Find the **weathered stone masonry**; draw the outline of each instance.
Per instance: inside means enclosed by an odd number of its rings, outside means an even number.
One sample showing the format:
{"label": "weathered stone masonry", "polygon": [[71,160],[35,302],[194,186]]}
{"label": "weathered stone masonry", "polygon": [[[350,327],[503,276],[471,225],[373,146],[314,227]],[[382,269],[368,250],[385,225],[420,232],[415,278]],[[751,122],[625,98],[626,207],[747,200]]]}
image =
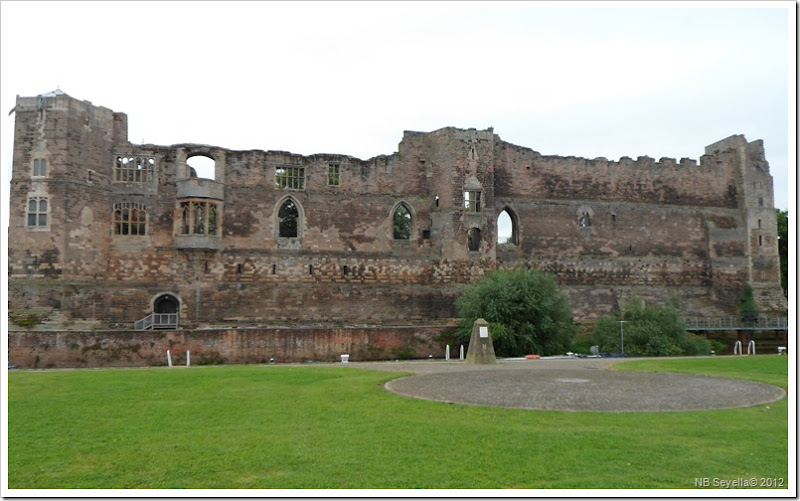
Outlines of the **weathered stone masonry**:
{"label": "weathered stone masonry", "polygon": [[[624,296],[633,294],[658,302],[678,293],[689,316],[733,315],[744,283],[751,283],[762,311],[782,312],[787,306],[780,289],[772,181],[762,142],[735,135],[709,146],[700,160],[639,157],[616,160],[550,156],[502,141],[492,130],[446,128],[427,133],[406,131],[396,153],[363,160],[340,154],[299,155],[281,151],[234,151],[202,144],[136,145],[127,140],[127,115],[58,92],[17,99],[9,233],[9,306],[13,331],[131,329],[136,321],[164,307],[179,311],[181,328],[445,324],[456,314],[453,303],[462,287],[495,267],[530,266],[555,274],[569,296],[577,319],[585,322],[614,310]],[[215,161],[215,179],[199,179],[186,161],[200,155]],[[497,244],[498,216],[506,210],[515,228],[508,243]]]}

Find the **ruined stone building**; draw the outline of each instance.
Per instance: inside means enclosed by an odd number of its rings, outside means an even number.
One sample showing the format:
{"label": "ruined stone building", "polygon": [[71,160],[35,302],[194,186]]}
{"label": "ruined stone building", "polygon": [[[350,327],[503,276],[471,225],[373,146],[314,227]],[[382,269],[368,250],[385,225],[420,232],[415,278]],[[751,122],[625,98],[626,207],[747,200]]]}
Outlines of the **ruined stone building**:
{"label": "ruined stone building", "polygon": [[[91,331],[157,326],[183,329],[314,325],[343,326],[444,325],[457,314],[453,303],[464,285],[499,267],[527,266],[555,274],[569,298],[577,321],[586,321],[616,311],[622,298],[633,294],[652,301],[665,301],[675,293],[682,299],[686,316],[734,316],[743,286],[751,283],[762,311],[781,312],[787,308],[780,286],[772,178],[762,142],[735,135],[708,146],[698,161],[623,157],[619,161],[545,155],[504,141],[492,130],[444,128],[431,132],[404,132],[397,152],[365,160],[342,154],[301,155],[283,151],[235,151],[205,144],[141,145],[128,141],[126,115],[58,92],[17,99],[9,230],[9,305],[12,330]],[[214,179],[199,178],[190,165],[195,155],[214,159]],[[498,217],[505,211],[514,231],[498,244]]]}

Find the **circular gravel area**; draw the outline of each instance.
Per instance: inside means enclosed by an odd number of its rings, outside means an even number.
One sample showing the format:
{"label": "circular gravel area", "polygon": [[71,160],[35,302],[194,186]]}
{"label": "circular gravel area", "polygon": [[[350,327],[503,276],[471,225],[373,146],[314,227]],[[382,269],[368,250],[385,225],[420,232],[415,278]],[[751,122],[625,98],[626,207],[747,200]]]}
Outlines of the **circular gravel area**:
{"label": "circular gravel area", "polygon": [[385,363],[385,367],[377,367],[373,364],[359,364],[374,369],[409,371],[418,375],[389,381],[385,386],[391,392],[410,397],[452,403],[543,410],[622,412],[647,412],[703,410],[747,407],[776,401],[787,395],[783,389],[772,385],[738,379],[661,373],[615,371],[608,368],[613,362],[600,359],[559,359],[528,361],[503,361],[493,365],[471,365],[464,362],[415,362]]}

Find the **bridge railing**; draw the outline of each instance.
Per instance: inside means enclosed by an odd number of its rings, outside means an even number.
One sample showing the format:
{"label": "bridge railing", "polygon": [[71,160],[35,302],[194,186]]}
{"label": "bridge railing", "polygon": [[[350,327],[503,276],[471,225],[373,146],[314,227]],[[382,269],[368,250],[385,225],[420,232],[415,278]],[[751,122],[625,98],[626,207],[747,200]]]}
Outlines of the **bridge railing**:
{"label": "bridge railing", "polygon": [[772,317],[760,316],[750,319],[743,319],[740,317],[690,317],[685,319],[687,326],[687,330],[788,330],[788,318],[784,317]]}

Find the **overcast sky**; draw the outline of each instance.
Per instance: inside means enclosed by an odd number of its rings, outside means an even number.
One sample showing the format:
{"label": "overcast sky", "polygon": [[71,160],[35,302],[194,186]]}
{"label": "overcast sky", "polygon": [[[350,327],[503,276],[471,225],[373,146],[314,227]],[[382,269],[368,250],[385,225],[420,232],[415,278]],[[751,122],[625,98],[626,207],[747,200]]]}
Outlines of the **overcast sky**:
{"label": "overcast sky", "polygon": [[550,155],[610,158],[646,156],[699,159],[707,145],[734,134],[744,134],[748,140],[763,139],[774,179],[776,207],[795,210],[795,2],[744,3],[710,2],[587,4],[528,2],[495,3],[469,2],[321,2],[174,2],[0,2],[3,197],[3,221],[7,224],[8,179],[11,162],[15,95],[33,96],[59,88],[71,96],[129,114],[129,140],[164,145],[188,142],[210,144],[232,149],[285,150],[300,154],[341,153],[364,159],[395,152],[405,130],[429,131],[448,126],[482,129],[491,126],[502,139]]}

